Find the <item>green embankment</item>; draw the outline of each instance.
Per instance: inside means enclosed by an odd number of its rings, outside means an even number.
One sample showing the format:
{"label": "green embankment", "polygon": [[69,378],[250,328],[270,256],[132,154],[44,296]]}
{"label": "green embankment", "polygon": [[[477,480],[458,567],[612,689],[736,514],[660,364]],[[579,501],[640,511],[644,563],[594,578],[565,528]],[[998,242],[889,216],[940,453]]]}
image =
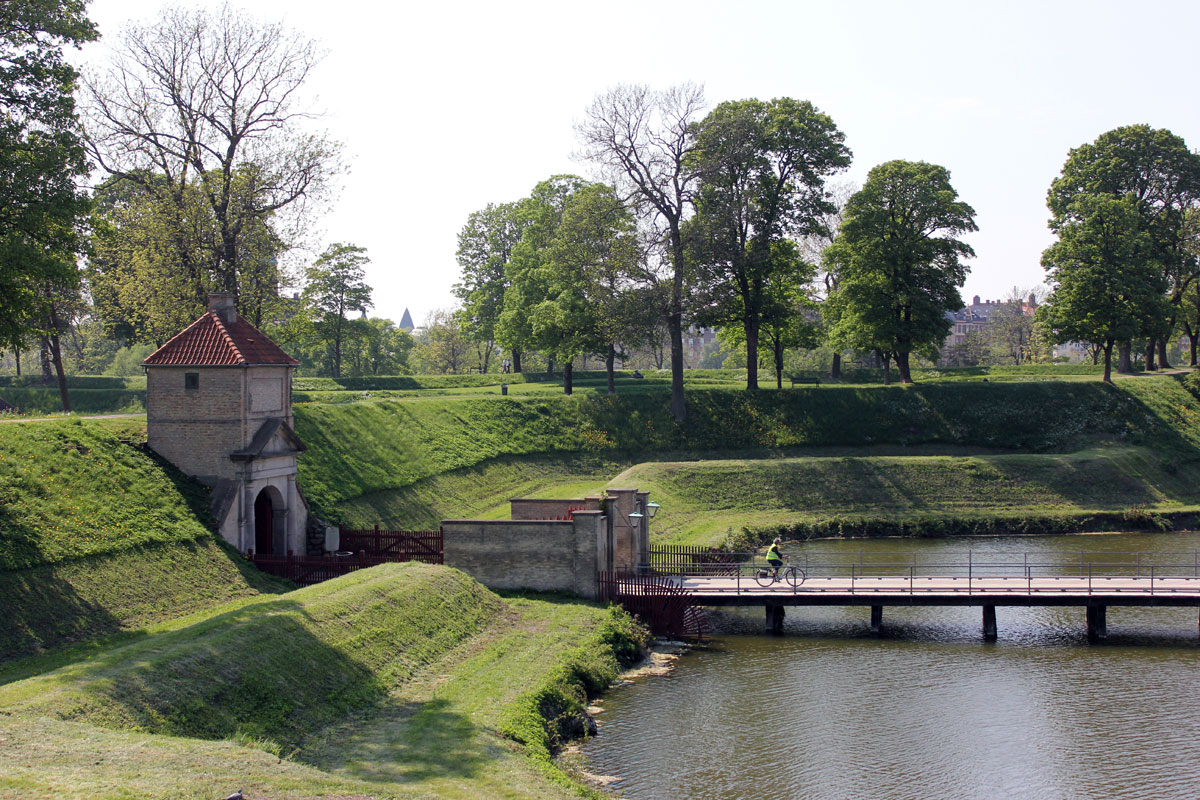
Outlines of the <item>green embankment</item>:
{"label": "green embankment", "polygon": [[[324,768],[321,780],[362,779],[381,795],[457,797],[507,796],[540,797],[570,796],[576,788],[547,758],[563,737],[580,732],[587,697],[607,685],[644,644],[643,635],[627,616],[591,604],[522,598],[502,599],[455,570],[419,564],[395,564],[375,568],[273,598],[264,598],[184,627],[147,636],[42,675],[0,687],[0,715],[32,719],[44,717],[114,729],[202,739],[231,739]],[[177,759],[192,746],[185,739],[162,740],[165,751],[148,748],[146,773],[161,783],[137,788],[148,796],[170,795],[188,778],[158,769],[158,758]],[[251,796],[275,796],[274,775],[249,771],[241,787]],[[68,755],[52,749],[44,752],[21,739],[29,760],[53,770]],[[11,765],[0,767],[0,786],[30,776]],[[215,776],[191,796],[232,791]],[[68,787],[80,796],[93,776],[72,776]],[[195,742],[196,758],[205,762],[213,746]],[[0,739],[16,736],[13,726],[0,726]],[[101,750],[115,745],[100,735]],[[110,769],[101,758],[101,777]]]}
{"label": "green embankment", "polygon": [[146,452],[141,422],[73,421],[0,424],[0,597],[4,598],[0,627],[0,662],[58,645],[133,629],[263,591],[279,591],[283,584],[258,572],[220,543],[210,529],[207,492]]}
{"label": "green embankment", "polygon": [[[301,482],[318,512],[335,521],[366,522],[373,513],[386,525],[421,527],[441,516],[464,516],[477,510],[492,514],[502,494],[522,484],[496,471],[491,479],[475,480],[489,466],[507,458],[545,476],[544,483],[588,486],[591,476],[560,464],[580,455],[629,464],[686,454],[687,458],[821,454],[832,449],[846,455],[898,450],[1054,454],[1083,451],[1100,443],[1148,448],[1167,472],[1200,457],[1200,403],[1176,376],[1133,377],[1110,386],[1095,382],[936,383],[906,387],[807,387],[785,392],[689,391],[689,419],[682,427],[670,418],[662,394],[516,399],[431,398],[336,405],[297,405],[295,426],[310,448],[301,462]],[[1049,470],[1067,463],[1048,460]],[[827,472],[835,483],[847,478]],[[447,495],[461,492],[462,503]]]}

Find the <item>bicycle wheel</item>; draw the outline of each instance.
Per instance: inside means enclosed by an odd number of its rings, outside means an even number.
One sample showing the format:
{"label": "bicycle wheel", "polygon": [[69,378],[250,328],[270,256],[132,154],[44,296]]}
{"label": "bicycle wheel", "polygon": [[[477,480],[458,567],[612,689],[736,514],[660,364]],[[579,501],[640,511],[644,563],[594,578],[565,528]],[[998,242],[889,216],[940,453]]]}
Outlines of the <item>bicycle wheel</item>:
{"label": "bicycle wheel", "polygon": [[801,567],[791,566],[786,569],[785,578],[793,589],[799,587],[806,579],[806,573]]}
{"label": "bicycle wheel", "polygon": [[764,587],[765,588],[771,586],[775,580],[772,574],[772,570],[764,568],[755,568],[755,579],[760,587]]}

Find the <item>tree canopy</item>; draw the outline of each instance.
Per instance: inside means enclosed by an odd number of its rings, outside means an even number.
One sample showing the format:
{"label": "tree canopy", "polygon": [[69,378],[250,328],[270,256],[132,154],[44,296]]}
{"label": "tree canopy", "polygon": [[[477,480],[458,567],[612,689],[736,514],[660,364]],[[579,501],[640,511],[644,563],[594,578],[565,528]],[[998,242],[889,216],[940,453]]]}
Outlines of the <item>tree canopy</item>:
{"label": "tree canopy", "polygon": [[825,311],[830,324],[830,339],[839,346],[875,351],[896,361],[902,383],[911,381],[908,358],[913,351],[938,348],[952,327],[945,314],[963,306],[959,291],[968,270],[961,259],[975,255],[971,247],[957,237],[977,229],[972,207],[958,199],[946,168],[933,164],[897,160],[872,168],[862,189],[849,200],[839,235],[825,254],[841,277],[838,289],[830,295]]}

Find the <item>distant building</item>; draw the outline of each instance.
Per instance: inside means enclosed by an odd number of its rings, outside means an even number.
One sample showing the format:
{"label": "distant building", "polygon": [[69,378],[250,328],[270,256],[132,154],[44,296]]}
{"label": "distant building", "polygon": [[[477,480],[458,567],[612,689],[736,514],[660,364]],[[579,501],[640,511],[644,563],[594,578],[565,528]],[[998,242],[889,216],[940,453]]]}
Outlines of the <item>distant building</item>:
{"label": "distant building", "polygon": [[[974,295],[971,304],[955,312],[947,312],[946,316],[952,323],[952,329],[944,343],[943,349],[956,345],[965,345],[970,333],[986,331],[992,316],[998,309],[1006,308],[1012,304],[997,300],[981,301],[980,295]],[[1023,313],[1031,316],[1035,311],[1037,306],[1036,297],[1031,294],[1020,306]]]}
{"label": "distant building", "polygon": [[207,312],[143,361],[147,376],[147,425],[149,446],[186,474],[213,488],[212,508],[221,535],[241,552],[252,550],[262,554],[305,553],[308,512],[297,486],[297,458],[306,448],[294,432],[291,398],[293,373],[298,363],[237,313],[232,294],[210,294]]}
{"label": "distant building", "polygon": [[406,307],[398,327],[400,329],[411,333],[415,328],[408,308]]}

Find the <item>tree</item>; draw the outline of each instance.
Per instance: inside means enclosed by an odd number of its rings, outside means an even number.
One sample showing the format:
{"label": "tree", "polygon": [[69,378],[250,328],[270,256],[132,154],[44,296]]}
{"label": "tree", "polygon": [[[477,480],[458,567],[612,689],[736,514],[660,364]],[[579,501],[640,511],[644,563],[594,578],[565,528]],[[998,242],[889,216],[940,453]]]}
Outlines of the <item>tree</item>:
{"label": "tree", "polygon": [[314,325],[319,339],[331,346],[333,357],[333,377],[340,378],[344,335],[347,327],[347,312],[355,310],[364,311],[372,305],[371,296],[372,290],[365,282],[364,265],[370,261],[364,248],[348,244],[336,243],[329,246],[306,272],[307,282],[303,295],[305,303],[315,314]]}
{"label": "tree", "polygon": [[460,326],[459,315],[453,311],[443,309],[431,313],[414,347],[413,356],[422,372],[447,373],[456,374],[462,372],[470,349],[469,343]]}
{"label": "tree", "polygon": [[891,161],[871,169],[864,187],[850,199],[839,235],[825,255],[841,276],[840,285],[825,304],[833,344],[880,352],[885,362],[895,359],[902,383],[911,383],[909,361],[911,352],[936,348],[944,341],[952,325],[945,313],[963,306],[958,289],[963,283],[968,269],[959,259],[974,255],[972,248],[955,237],[976,230],[973,208],[958,199],[944,167],[923,162]]}
{"label": "tree", "polygon": [[[858,190],[857,184],[844,180],[828,188],[827,197],[833,209],[823,215],[819,229],[815,232],[797,239],[801,257],[808,262],[820,266],[819,279],[815,294],[821,299],[827,298],[839,288],[841,275],[836,271],[838,265],[824,257],[825,252],[835,239],[845,215],[845,208],[849,200]],[[832,380],[839,380],[841,376],[841,363],[842,353],[834,348],[831,359],[830,376]]]}
{"label": "tree", "polygon": [[1150,235],[1140,230],[1141,221],[1136,199],[1128,195],[1120,199],[1103,195],[1081,195],[1072,204],[1068,217],[1058,227],[1059,240],[1044,252],[1042,260],[1053,290],[1048,302],[1047,321],[1059,341],[1103,342],[1104,382],[1111,382],[1111,357],[1114,342],[1128,339],[1145,328],[1147,314],[1161,313],[1153,304],[1164,302],[1164,277],[1151,257]]}
{"label": "tree", "polygon": [[[454,294],[464,303],[461,310],[466,334],[485,345],[482,369],[488,371],[488,361],[496,339],[496,328],[504,308],[505,294],[510,285],[507,269],[513,250],[521,238],[522,224],[520,203],[489,204],[484,209],[471,213],[458,237],[457,260],[461,270],[460,281],[453,286]],[[513,352],[516,371],[520,372],[520,350]]]}
{"label": "tree", "polygon": [[[300,91],[320,56],[314,44],[278,24],[261,24],[225,5],[216,12],[167,8],[153,25],[132,26],[123,33],[118,57],[105,74],[86,77],[89,152],[107,173],[137,189],[155,208],[154,221],[166,248],[173,240],[174,269],[185,275],[192,315],[210,289],[245,295],[267,261],[298,240],[309,204],[324,197],[330,178],[340,171],[339,144],[303,128],[314,115],[298,106]],[[263,236],[272,243],[263,254]]]}
{"label": "tree", "polygon": [[702,88],[688,84],[657,92],[640,85],[621,85],[595,98],[576,130],[584,145],[583,156],[597,165],[604,173],[605,180],[616,187],[620,195],[634,203],[655,234],[670,287],[669,303],[666,316],[669,337],[672,380],[670,411],[677,422],[684,422],[687,413],[683,387],[683,341],[684,296],[688,270],[683,226],[692,209],[700,179],[693,156],[695,148],[694,124],[704,105]]}
{"label": "tree", "polygon": [[1046,297],[1043,287],[1024,289],[1014,286],[1001,304],[994,308],[988,319],[987,332],[989,348],[997,359],[1014,365],[1033,362],[1034,356],[1034,313],[1039,301]]}
{"label": "tree", "polygon": [[42,0],[0,3],[0,345],[18,352],[35,335],[48,337],[64,410],[70,410],[58,334],[67,327],[61,309],[77,297],[78,277],[76,259],[82,248],[82,225],[89,201],[77,184],[90,171],[77,126],[73,94],[77,72],[63,59],[63,49],[96,39],[95,27],[84,17],[85,3],[80,0]]}
{"label": "tree", "polygon": [[719,104],[698,126],[696,158],[703,178],[693,226],[697,235],[698,270],[707,323],[721,326],[735,324],[742,327],[747,354],[747,389],[757,389],[759,335],[771,297],[800,293],[804,284],[776,286],[782,282],[799,279],[809,283],[813,275],[793,270],[794,259],[776,257],[773,247],[786,237],[819,233],[825,216],[837,210],[824,195],[825,176],[850,164],[850,152],[843,144],[844,137],[829,117],[805,101],[782,98],[770,101],[746,100]]}
{"label": "tree", "polygon": [[1184,293],[1200,274],[1196,252],[1189,245],[1186,218],[1200,200],[1200,156],[1189,151],[1183,139],[1164,129],[1153,129],[1144,124],[1121,127],[1100,135],[1095,142],[1073,149],[1048,194],[1052,230],[1058,232],[1063,226],[1080,222],[1081,209],[1094,207],[1077,204],[1082,197],[1104,196],[1116,199],[1132,197],[1138,217],[1137,233],[1146,234],[1146,257],[1162,272],[1169,303],[1150,302],[1143,315],[1144,327],[1131,335],[1148,337],[1148,368],[1152,368],[1155,350],[1163,367],[1167,367],[1166,342],[1177,320]]}
{"label": "tree", "polygon": [[[526,351],[545,343],[536,336],[532,326],[534,309],[547,300],[549,290],[545,265],[548,252],[570,198],[588,183],[575,175],[556,175],[536,185],[530,196],[517,204],[515,225],[520,228],[520,236],[505,266],[505,274],[509,285],[504,294],[504,304],[496,328],[497,341],[513,354],[515,372],[521,370],[520,356]],[[549,361],[552,372],[553,354]]]}
{"label": "tree", "polygon": [[609,185],[593,184],[581,189],[570,198],[547,254],[545,270],[549,299],[540,305],[535,316],[535,328],[539,339],[551,348],[564,365],[566,393],[571,393],[570,379],[571,359],[591,353],[602,354],[605,359],[609,394],[615,393],[614,364],[620,345],[633,339],[640,296],[636,297],[630,291],[643,276],[641,252],[633,217]]}

